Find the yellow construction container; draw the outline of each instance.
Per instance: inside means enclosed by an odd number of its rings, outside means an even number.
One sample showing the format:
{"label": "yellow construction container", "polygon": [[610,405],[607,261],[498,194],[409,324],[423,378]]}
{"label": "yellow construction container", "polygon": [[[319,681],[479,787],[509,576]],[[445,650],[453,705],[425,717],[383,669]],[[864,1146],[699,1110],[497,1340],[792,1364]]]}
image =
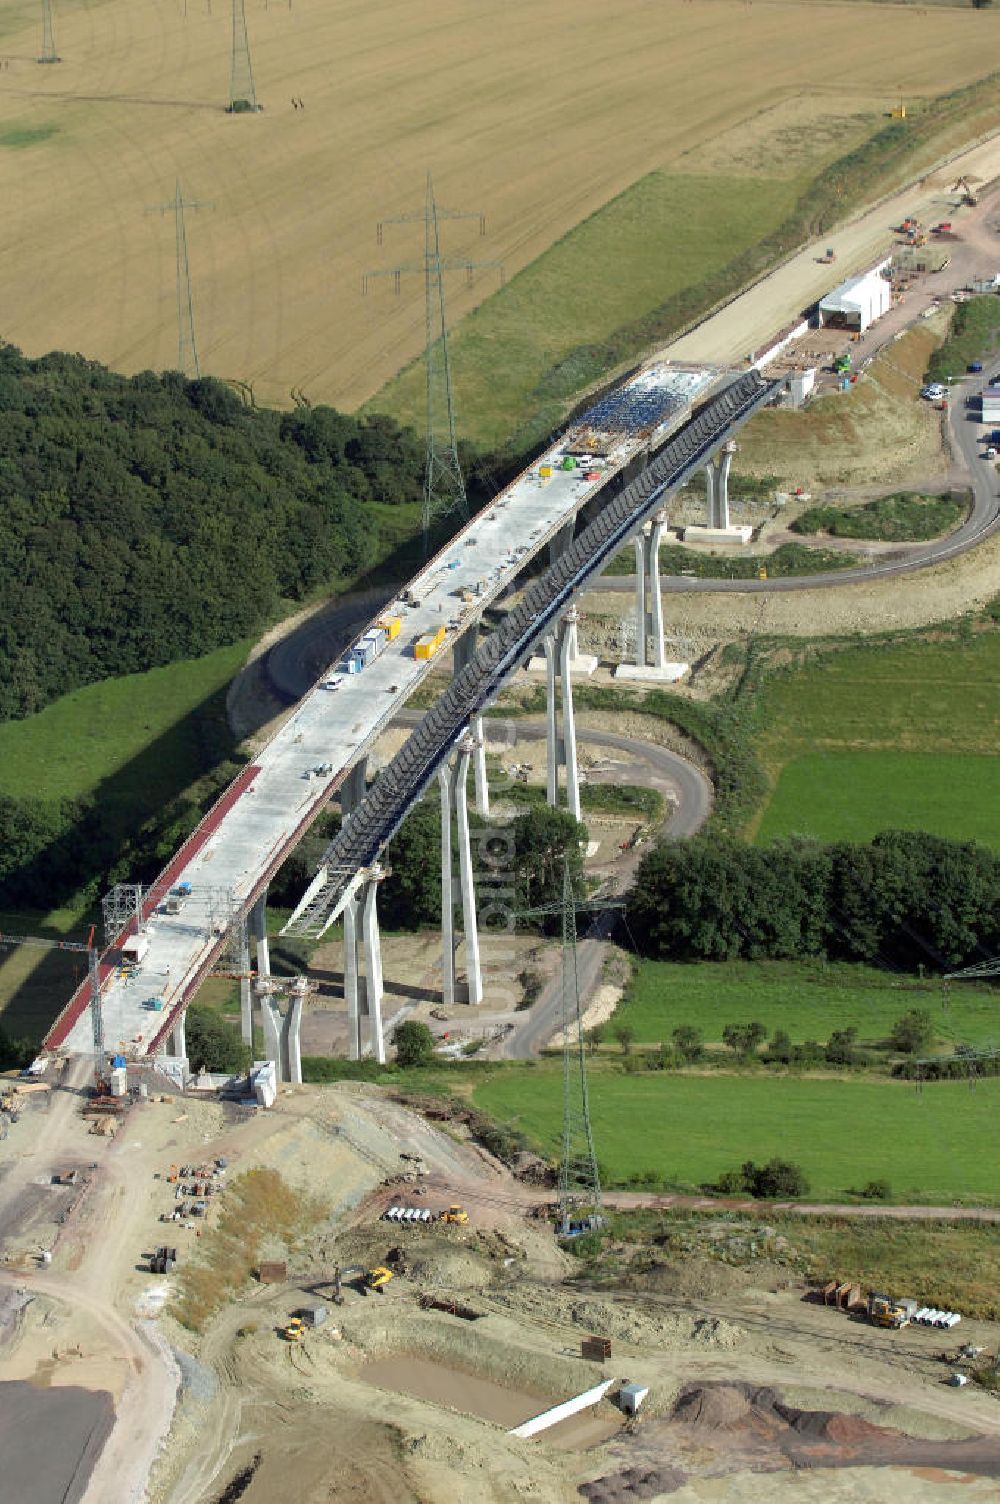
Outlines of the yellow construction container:
{"label": "yellow construction container", "polygon": [[539,477],[544,480],[551,478],[552,472],[552,465],[543,465],[539,467]]}
{"label": "yellow construction container", "polygon": [[419,659],[428,659],[434,656],[439,649],[446,636],[446,627],[442,625],[432,634],[426,634],[418,639],[414,649],[415,657]]}
{"label": "yellow construction container", "polygon": [[386,616],[376,620],[376,626],[382,628],[387,634],[389,641],[393,640],[399,635],[402,625],[402,618],[398,616]]}

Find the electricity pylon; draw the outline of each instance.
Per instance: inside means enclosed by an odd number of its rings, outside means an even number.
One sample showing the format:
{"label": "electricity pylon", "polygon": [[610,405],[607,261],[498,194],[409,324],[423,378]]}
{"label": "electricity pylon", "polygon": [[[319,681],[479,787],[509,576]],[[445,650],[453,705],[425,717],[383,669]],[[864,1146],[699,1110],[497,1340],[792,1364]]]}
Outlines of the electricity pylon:
{"label": "electricity pylon", "polygon": [[445,272],[465,269],[470,285],[476,268],[497,267],[503,280],[502,263],[493,260],[473,261],[467,258],[446,258],[441,255],[440,220],[479,219],[480,236],[485,236],[485,216],[479,212],[441,209],[435,201],[431,173],[427,174],[424,209],[378,222],[377,243],[382,246],[384,225],[424,222],[424,260],[366,273],[362,283],[365,292],[371,276],[391,276],[398,296],[403,273],[422,272],[425,281],[426,367],[426,452],[422,517],[424,554],[428,551],[432,523],[457,511],[464,520],[469,515],[465,484],[458,456],[445,303]]}
{"label": "electricity pylon", "polygon": [[231,74],[228,113],[251,113],[258,111],[251,60],[245,12],[245,0],[232,0],[232,33]]}
{"label": "electricity pylon", "polygon": [[568,861],[564,857],[562,898],[560,904],[520,911],[518,918],[560,914],[562,947],[561,1014],[563,1068],[563,1122],[559,1176],[558,1231],[564,1235],[570,1232],[572,1223],[587,1222],[592,1229],[600,1226],[601,1188],[589,1108],[585,1045],[582,1028],[576,943],[577,915],[580,908],[602,912],[623,907],[623,902],[603,901],[577,906]]}
{"label": "electricity pylon", "polygon": [[212,204],[183,200],[179,177],[175,184],[175,199],[166,204],[157,206],[146,212],[174,213],[176,242],[176,286],[178,329],[178,370],[187,377],[199,379],[201,375],[194,330],[193,307],[184,216],[186,209],[212,208]]}
{"label": "electricity pylon", "polygon": [[53,64],[61,61],[55,47],[52,19],[51,0],[42,0],[43,38],[42,52],[38,59],[40,64]]}

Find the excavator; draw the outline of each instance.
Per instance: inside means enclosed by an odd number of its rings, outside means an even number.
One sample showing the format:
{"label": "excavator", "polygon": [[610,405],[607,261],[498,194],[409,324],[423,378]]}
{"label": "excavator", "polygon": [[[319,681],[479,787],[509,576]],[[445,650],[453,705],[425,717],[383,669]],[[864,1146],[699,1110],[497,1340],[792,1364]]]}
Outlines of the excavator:
{"label": "excavator", "polygon": [[297,1316],[293,1316],[281,1333],[287,1341],[297,1343],[302,1341],[305,1335],[306,1328],[303,1319]]}
{"label": "excavator", "polygon": [[360,1265],[338,1270],[335,1275],[335,1289],[334,1304],[342,1304],[341,1286],[345,1283],[354,1281],[363,1295],[367,1296],[370,1292],[375,1291],[381,1294],[395,1276],[395,1270],[385,1266],[377,1266],[369,1268]]}

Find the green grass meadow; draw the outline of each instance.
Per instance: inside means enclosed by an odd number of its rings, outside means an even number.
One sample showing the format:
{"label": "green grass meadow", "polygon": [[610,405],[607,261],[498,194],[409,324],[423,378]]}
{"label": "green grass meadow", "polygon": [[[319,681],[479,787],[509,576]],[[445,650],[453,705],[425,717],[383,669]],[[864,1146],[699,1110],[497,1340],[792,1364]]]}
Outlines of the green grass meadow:
{"label": "green grass meadow", "polygon": [[[673,175],[657,172],[647,175],[573,229],[459,323],[449,342],[457,415],[462,435],[487,447],[507,439],[530,412],[540,433],[559,416],[564,401],[606,372],[607,354],[594,349],[620,330],[650,313],[677,292],[696,287],[782,222],[796,203],[802,183],[792,179]],[[425,414],[425,376],[422,358],[385,386],[367,406],[422,428]]]}
{"label": "green grass meadow", "polygon": [[[1000,1098],[1000,1080],[982,1081],[972,1091],[965,1083],[944,1083],[918,1091],[912,1084],[870,1079],[708,1075],[647,1072],[632,1076],[605,1069],[590,1074],[590,1100],[596,1151],[609,1185],[623,1185],[631,1175],[655,1174],[672,1186],[694,1188],[751,1159],[765,1162],[776,1155],[800,1163],[809,1182],[809,1200],[839,1200],[852,1189],[874,1179],[888,1180],[896,1202],[934,1204],[1000,1202],[1000,1157],[983,1150],[995,1142]],[[557,1156],[562,1122],[562,1075],[557,1062],[533,1067],[504,1069],[475,1089],[474,1104],[519,1131],[549,1154]]]}
{"label": "green grass meadow", "polygon": [[[195,711],[225,688],[244,663],[250,644],[241,642],[197,659],[86,686],[65,696],[30,718],[0,723],[0,792],[16,798],[56,799],[81,797],[114,776],[121,781],[120,793],[133,793],[150,810],[174,795],[205,770],[199,751],[201,735]],[[142,757],[155,743],[158,751],[155,760]]]}
{"label": "green grass meadow", "polygon": [[1000,845],[1000,763],[996,758],[1000,720],[1000,631],[987,629],[973,634],[891,644],[878,642],[825,653],[807,665],[775,675],[760,691],[757,751],[768,772],[773,792],[750,832],[761,840],[792,831],[828,838],[867,839],[886,828],[921,828],[944,836]]}
{"label": "green grass meadow", "polygon": [[996,757],[884,752],[816,752],[795,758],[784,766],[757,832],[758,843],[789,834],[807,834],[825,840],[865,841],[880,829],[915,829],[958,840],[970,840],[1000,850],[1000,764]]}
{"label": "green grass meadow", "polygon": [[[834,1030],[855,1026],[860,1044],[884,1041],[897,1017],[913,1008],[927,1009],[933,1017],[937,1042],[948,1047],[961,1042],[983,1046],[1000,1045],[1000,991],[954,982],[946,992],[940,983],[854,965],[790,962],[737,962],[685,964],[639,960],[633,980],[612,1022],[633,1028],[637,1045],[669,1042],[673,1029],[684,1025],[699,1028],[706,1043],[721,1045],[724,1026],[759,1020],[769,1031],[785,1030],[793,1042],[826,1041]],[[613,1040],[612,1028],[605,1030],[607,1040]]]}

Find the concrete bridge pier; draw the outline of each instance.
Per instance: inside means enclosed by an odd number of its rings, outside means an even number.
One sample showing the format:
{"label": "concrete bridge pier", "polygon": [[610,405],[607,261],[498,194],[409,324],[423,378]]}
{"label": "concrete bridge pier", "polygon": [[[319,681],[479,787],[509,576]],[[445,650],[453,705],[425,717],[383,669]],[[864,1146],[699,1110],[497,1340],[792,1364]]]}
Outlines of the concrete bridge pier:
{"label": "concrete bridge pier", "polygon": [[[558,621],[554,630],[544,638],[546,669],[547,782],[547,801],[553,808],[559,805],[559,769],[565,768],[567,806],[576,819],[581,819],[580,794],[571,671],[573,662],[577,657],[577,610],[572,605]],[[560,733],[557,700],[557,680],[561,691],[562,727]]]}
{"label": "concrete bridge pier", "polygon": [[728,491],[728,482],[732,459],[737,447],[734,441],[729,440],[718,454],[706,464],[707,490],[707,511],[706,524],[709,529],[727,531],[731,528]]}
{"label": "concrete bridge pier", "polygon": [[272,980],[258,978],[256,989],[261,1008],[264,1037],[264,1058],[274,1061],[278,1081],[283,1083],[302,1084],[300,1040],[301,1013],[304,991],[291,990],[287,1011],[283,1014],[279,1005],[276,989]]}
{"label": "concrete bridge pier", "polygon": [[175,1056],[186,1061],[187,1057],[186,1046],[186,1013],[182,1012],[177,1018],[170,1036],[170,1053]]}
{"label": "concrete bridge pier", "polygon": [[[344,965],[344,985],[348,1019],[348,1059],[359,1060],[370,1052],[378,1064],[386,1063],[382,1018],[383,980],[380,938],[377,914],[377,887],[384,874],[380,867],[374,867],[343,909]],[[360,968],[363,945],[365,972]]]}
{"label": "concrete bridge pier", "polygon": [[666,666],[660,573],[660,550],[663,532],[668,520],[666,512],[662,510],[634,537],[636,589],[636,667],[640,669],[647,667],[648,643],[652,637],[652,666],[661,669]]}
{"label": "concrete bridge pier", "polygon": [[452,1006],[457,1000],[452,853],[452,812],[455,812],[465,949],[467,1003],[477,1006],[484,1001],[467,800],[467,784],[469,764],[475,748],[473,735],[468,732],[459,739],[454,763],[445,764],[439,771],[441,804],[442,920],[442,999],[446,1006]]}
{"label": "concrete bridge pier", "polygon": [[258,978],[270,978],[269,946],[266,923],[267,890],[265,889],[241,922],[239,967],[240,973],[241,1032],[244,1043],[253,1045],[253,991],[251,973],[251,935],[255,941],[256,961],[255,969]]}
{"label": "concrete bridge pier", "polygon": [[[487,777],[484,730],[482,717],[478,715],[472,719],[470,730],[474,743],[472,756],[474,775],[476,811],[481,817],[489,816],[489,793]],[[477,622],[471,626],[456,643],[454,651],[454,671],[456,676],[461,673],[471,660],[476,650],[479,630]]]}

